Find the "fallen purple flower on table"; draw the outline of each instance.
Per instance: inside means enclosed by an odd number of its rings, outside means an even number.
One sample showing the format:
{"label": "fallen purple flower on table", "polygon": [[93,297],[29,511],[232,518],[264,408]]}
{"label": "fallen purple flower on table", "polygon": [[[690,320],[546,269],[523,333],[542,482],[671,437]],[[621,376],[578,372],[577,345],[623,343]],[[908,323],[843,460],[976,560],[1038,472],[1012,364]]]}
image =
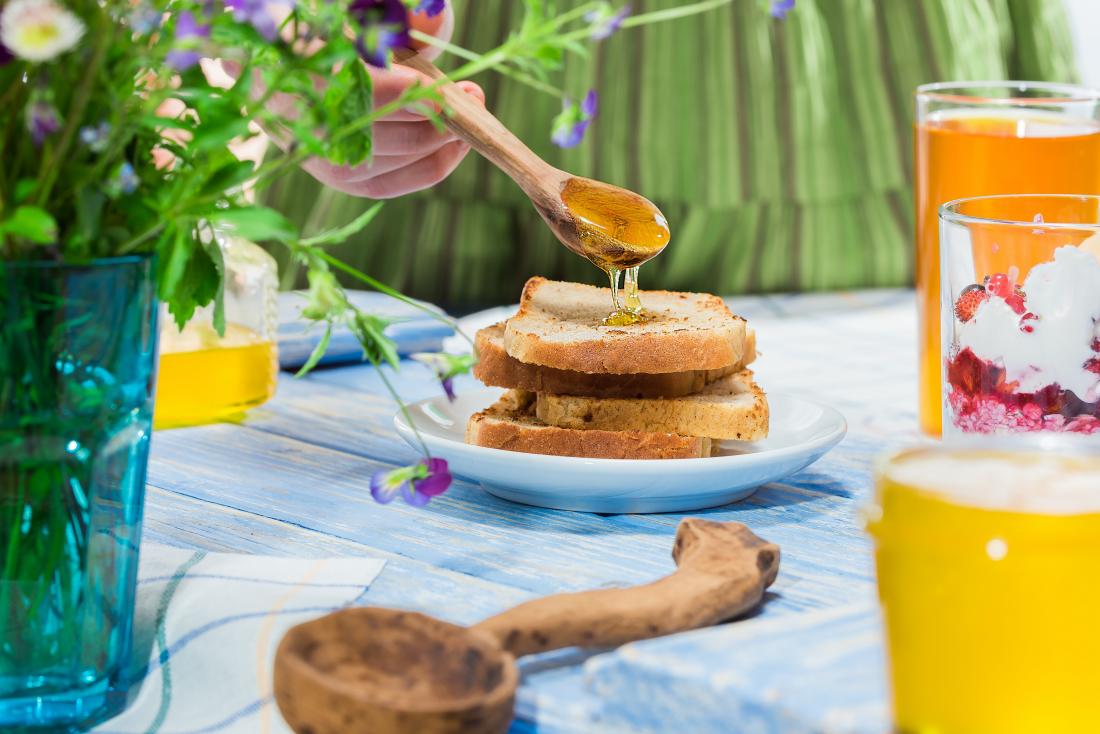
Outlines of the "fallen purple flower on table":
{"label": "fallen purple flower on table", "polygon": [[33,142],[36,146],[40,146],[46,138],[58,131],[60,127],[60,119],[56,108],[50,103],[44,100],[38,100],[28,105],[26,115],[26,123]]}
{"label": "fallen purple flower on table", "polygon": [[598,96],[595,90],[590,90],[582,102],[578,105],[567,99],[563,101],[563,109],[554,122],[551,139],[554,144],[563,148],[571,148],[580,144],[592,120],[596,116],[598,109]]}
{"label": "fallen purple flower on table", "polygon": [[586,20],[593,24],[591,34],[591,38],[595,40],[603,40],[609,37],[619,30],[623,22],[629,15],[632,7],[628,4],[621,8],[618,12],[611,14],[602,14],[598,11],[594,11],[586,15]]}
{"label": "fallen purple flower on table", "polygon": [[771,16],[776,19],[783,20],[789,12],[793,10],[795,6],[795,0],[773,0],[770,11]]}
{"label": "fallen purple flower on table", "polygon": [[418,507],[427,505],[431,499],[444,493],[452,483],[452,479],[447,462],[443,459],[435,458],[427,458],[413,465],[386,471],[379,471],[372,475],[370,482],[371,495],[379,504],[389,504],[400,494],[409,505]]}
{"label": "fallen purple flower on table", "polygon": [[410,43],[407,10],[405,4],[400,0],[352,0],[349,6],[349,15],[361,27],[356,42],[360,57],[368,63],[379,68],[388,68],[391,51],[396,48],[407,47]]}
{"label": "fallen purple flower on table", "polygon": [[434,17],[443,12],[446,6],[446,0],[421,0],[415,11],[417,13],[426,13],[430,17]]}
{"label": "fallen purple flower on table", "polygon": [[412,484],[412,494],[404,493],[405,498],[409,505],[420,506],[426,505],[432,498],[440,495],[447,491],[453,480],[446,460],[439,458],[429,458],[421,461],[420,465],[425,467],[427,471],[427,476],[421,479],[413,479]]}
{"label": "fallen purple flower on table", "polygon": [[199,62],[202,56],[200,52],[193,48],[197,41],[209,37],[211,30],[209,25],[200,24],[191,12],[185,11],[179,14],[176,20],[175,35],[176,42],[184,42],[184,46],[170,51],[166,56],[167,63],[176,69],[182,71],[190,68]]}

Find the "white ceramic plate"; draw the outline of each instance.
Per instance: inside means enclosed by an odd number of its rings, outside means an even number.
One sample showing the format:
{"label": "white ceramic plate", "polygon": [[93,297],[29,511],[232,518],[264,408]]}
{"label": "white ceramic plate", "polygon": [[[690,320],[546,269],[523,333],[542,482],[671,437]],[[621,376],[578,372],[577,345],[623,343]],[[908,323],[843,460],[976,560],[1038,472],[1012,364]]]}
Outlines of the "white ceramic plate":
{"label": "white ceramic plate", "polygon": [[[443,395],[409,405],[410,415],[431,453],[447,460],[454,474],[480,483],[487,492],[504,499],[536,506],[567,510],[607,513],[643,513],[688,511],[727,504],[749,497],[759,486],[785,478],[809,466],[839,442],[846,432],[846,422],[837,410],[811,401],[782,394],[770,395],[771,427],[768,439],[756,443],[722,442],[722,455],[695,459],[651,460],[592,459],[536,455],[468,445],[463,440],[468,417],[493,403],[502,393],[497,389],[484,389],[460,395],[452,404]],[[411,446],[420,447],[409,424],[399,412],[395,417],[396,430]]]}

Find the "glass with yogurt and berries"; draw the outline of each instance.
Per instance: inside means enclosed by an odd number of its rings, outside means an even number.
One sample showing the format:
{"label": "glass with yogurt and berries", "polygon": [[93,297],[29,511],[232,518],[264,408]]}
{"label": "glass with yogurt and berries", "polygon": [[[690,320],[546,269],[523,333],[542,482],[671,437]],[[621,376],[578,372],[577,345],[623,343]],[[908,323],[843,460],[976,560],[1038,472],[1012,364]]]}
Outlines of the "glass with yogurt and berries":
{"label": "glass with yogurt and berries", "polygon": [[1100,440],[1100,197],[1061,195],[1011,195],[970,198],[947,203],[941,209],[941,310],[944,365],[944,434],[1055,432],[1090,434]]}

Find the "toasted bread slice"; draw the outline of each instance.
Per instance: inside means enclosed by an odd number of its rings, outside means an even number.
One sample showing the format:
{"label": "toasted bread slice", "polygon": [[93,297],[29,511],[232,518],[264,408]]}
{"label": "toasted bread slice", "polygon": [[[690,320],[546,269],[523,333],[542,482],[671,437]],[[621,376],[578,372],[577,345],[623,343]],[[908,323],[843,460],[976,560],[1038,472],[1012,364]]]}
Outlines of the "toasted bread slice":
{"label": "toasted bread slice", "polygon": [[682,435],[705,435],[717,439],[758,440],[768,436],[769,410],[765,393],[754,383],[752,371],[744,370],[715,381],[698,394],[680,398],[635,400],[611,398],[591,398],[545,394],[538,394],[536,414],[543,422],[557,427],[585,430],[669,432]]}
{"label": "toasted bread slice", "polygon": [[487,385],[538,392],[599,397],[637,398],[679,397],[696,393],[715,380],[738,371],[755,359],[755,335],[748,331],[745,353],[742,363],[714,370],[697,370],[656,374],[636,374],[620,375],[577,372],[523,363],[507,354],[504,344],[505,323],[478,330],[475,341],[479,360],[473,370],[474,377]]}
{"label": "toasted bread slice", "polygon": [[741,363],[745,352],[747,330],[744,320],[733,315],[717,295],[652,291],[640,294],[646,315],[642,322],[628,326],[606,326],[601,323],[611,309],[610,290],[581,284],[550,281],[534,276],[525,285],[518,314],[507,322],[504,339],[507,354],[522,362],[578,372],[624,374],[651,374],[720,369]]}
{"label": "toasted bread slice", "polygon": [[709,438],[692,438],[665,432],[577,430],[547,426],[534,415],[535,395],[522,391],[509,391],[496,403],[486,410],[472,415],[466,428],[466,442],[474,445],[526,453],[591,458],[640,459],[670,459],[707,457],[711,455],[712,443]]}

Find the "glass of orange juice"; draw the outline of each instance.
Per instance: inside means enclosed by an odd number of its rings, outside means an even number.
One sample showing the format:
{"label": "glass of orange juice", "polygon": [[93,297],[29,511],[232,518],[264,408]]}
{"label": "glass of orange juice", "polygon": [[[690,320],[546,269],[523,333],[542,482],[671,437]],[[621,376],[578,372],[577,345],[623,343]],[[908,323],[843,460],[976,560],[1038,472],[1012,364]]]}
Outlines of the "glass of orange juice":
{"label": "glass of orange juice", "polygon": [[1039,732],[1100,732],[1100,634],[1096,615],[1100,605],[1100,449],[1095,442],[1046,435],[1043,441],[1024,444],[945,445],[907,450],[890,457],[879,465],[876,500],[868,512],[868,528],[875,541],[879,595],[883,611],[891,676],[895,731],[916,734],[1035,734]]}
{"label": "glass of orange juice", "polygon": [[1050,431],[1100,435],[1100,197],[1064,195],[1004,195],[964,199],[945,204],[941,210],[941,303],[944,367],[944,433],[1015,433]]}
{"label": "glass of orange juice", "polygon": [[941,378],[939,206],[956,199],[996,194],[1035,193],[1100,194],[1100,91],[1077,86],[1015,81],[1007,82],[940,83],[922,86],[916,92],[915,166],[916,192],[916,283],[919,313],[920,387],[920,425],[925,432],[937,436],[941,430]]}

